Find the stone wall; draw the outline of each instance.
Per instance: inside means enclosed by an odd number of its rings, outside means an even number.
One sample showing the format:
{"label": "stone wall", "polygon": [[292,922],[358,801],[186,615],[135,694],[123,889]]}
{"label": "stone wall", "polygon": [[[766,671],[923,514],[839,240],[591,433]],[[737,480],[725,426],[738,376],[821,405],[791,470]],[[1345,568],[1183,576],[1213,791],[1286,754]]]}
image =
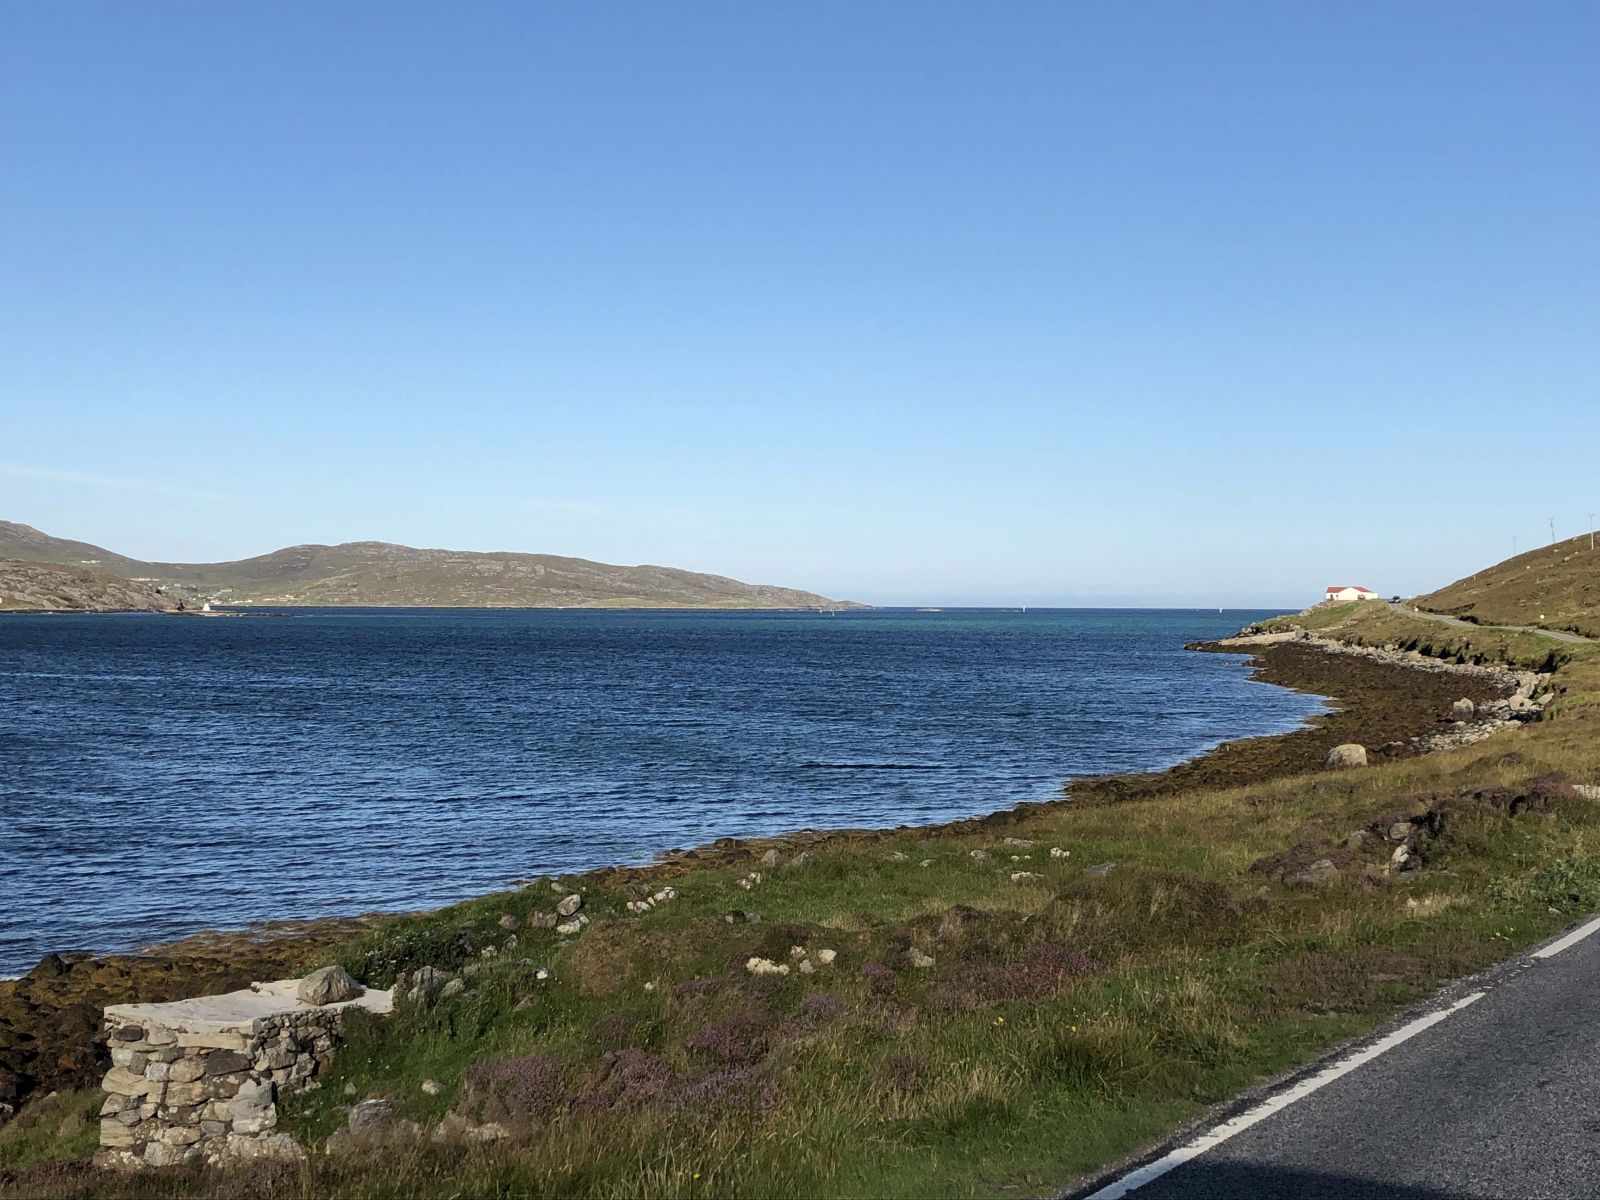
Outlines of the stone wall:
{"label": "stone wall", "polygon": [[344,1012],[354,1006],[380,1013],[390,1011],[390,993],[367,991],[355,1002],[317,1006],[295,1000],[296,980],[253,986],[250,991],[165,1004],[121,1005],[106,1009],[105,1029],[113,1063],[101,1086],[107,1097],[101,1110],[100,1165],[122,1167],[164,1166],[260,1157],[297,1158],[303,1151],[278,1128],[277,1101],[285,1095],[317,1086],[317,1076],[328,1064],[337,1046]]}

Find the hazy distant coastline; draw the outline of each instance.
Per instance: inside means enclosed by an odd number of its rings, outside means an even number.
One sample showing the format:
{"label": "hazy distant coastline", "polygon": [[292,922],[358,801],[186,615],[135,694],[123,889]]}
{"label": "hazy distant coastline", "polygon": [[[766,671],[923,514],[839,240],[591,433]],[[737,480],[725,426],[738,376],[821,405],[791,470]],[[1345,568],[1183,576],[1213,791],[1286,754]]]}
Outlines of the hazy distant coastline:
{"label": "hazy distant coastline", "polygon": [[295,546],[239,561],[190,564],[137,560],[92,544],[53,537],[27,525],[0,520],[0,560],[13,560],[0,567],[0,611],[153,611],[206,604],[341,607],[797,609],[853,609],[867,606],[794,588],[744,582],[727,577],[653,565],[621,566],[556,555],[423,549],[380,542]]}

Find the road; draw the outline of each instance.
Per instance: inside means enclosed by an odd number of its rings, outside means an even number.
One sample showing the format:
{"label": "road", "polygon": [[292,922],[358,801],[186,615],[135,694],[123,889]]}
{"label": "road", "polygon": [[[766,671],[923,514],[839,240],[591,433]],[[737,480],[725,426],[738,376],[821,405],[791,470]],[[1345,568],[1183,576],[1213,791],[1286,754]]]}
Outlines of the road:
{"label": "road", "polygon": [[1312,1200],[1443,1200],[1447,1198],[1562,1198],[1600,1195],[1600,939],[1598,918],[1542,948],[1466,982],[1422,1012],[1302,1074],[1217,1125],[1180,1141],[1143,1169],[1092,1185],[1099,1200],[1215,1200],[1289,1198]]}
{"label": "road", "polygon": [[1435,621],[1471,630],[1525,633],[1541,635],[1561,642],[1587,644],[1596,640],[1579,634],[1531,626],[1493,626],[1477,624],[1453,617],[1414,609],[1405,604],[1391,601],[1384,601],[1389,607],[1407,616]]}

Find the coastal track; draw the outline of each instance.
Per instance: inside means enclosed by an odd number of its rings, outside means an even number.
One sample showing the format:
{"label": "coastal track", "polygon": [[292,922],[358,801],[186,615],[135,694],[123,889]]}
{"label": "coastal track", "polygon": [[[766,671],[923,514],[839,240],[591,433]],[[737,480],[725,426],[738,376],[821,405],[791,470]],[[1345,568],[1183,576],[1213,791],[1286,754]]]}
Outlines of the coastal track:
{"label": "coastal track", "polygon": [[1458,618],[1413,608],[1403,603],[1382,601],[1392,609],[1404,615],[1438,622],[1470,630],[1535,634],[1548,637],[1556,641],[1579,644],[1592,644],[1595,639],[1574,633],[1533,626],[1510,626],[1477,624]]}
{"label": "coastal track", "polygon": [[1421,1009],[1224,1113],[1222,1118],[1182,1136],[1153,1157],[1071,1194],[1084,1200],[1222,1200],[1228,1198],[1331,1200],[1444,1200],[1448,1198],[1560,1198],[1600,1195],[1600,936],[1600,916],[1535,949],[1448,989]]}

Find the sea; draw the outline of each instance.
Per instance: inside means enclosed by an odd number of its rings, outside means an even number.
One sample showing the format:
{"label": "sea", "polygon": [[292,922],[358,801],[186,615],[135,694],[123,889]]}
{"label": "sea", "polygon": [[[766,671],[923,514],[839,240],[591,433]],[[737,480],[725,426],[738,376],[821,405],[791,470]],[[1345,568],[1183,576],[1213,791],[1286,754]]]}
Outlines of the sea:
{"label": "sea", "polygon": [[0,975],[20,974],[47,952],[130,949],[204,929],[237,929],[259,921],[426,908],[506,887],[519,878],[627,863],[720,838],[819,828],[917,826],[1057,797],[1072,776],[1165,768],[1233,738],[1291,730],[1323,706],[1321,698],[1249,680],[1244,657],[1184,651],[1185,642],[1222,636],[1270,612],[1193,610],[1030,610],[872,610],[831,613],[548,610],[261,609],[212,619],[146,615],[0,615]]}

